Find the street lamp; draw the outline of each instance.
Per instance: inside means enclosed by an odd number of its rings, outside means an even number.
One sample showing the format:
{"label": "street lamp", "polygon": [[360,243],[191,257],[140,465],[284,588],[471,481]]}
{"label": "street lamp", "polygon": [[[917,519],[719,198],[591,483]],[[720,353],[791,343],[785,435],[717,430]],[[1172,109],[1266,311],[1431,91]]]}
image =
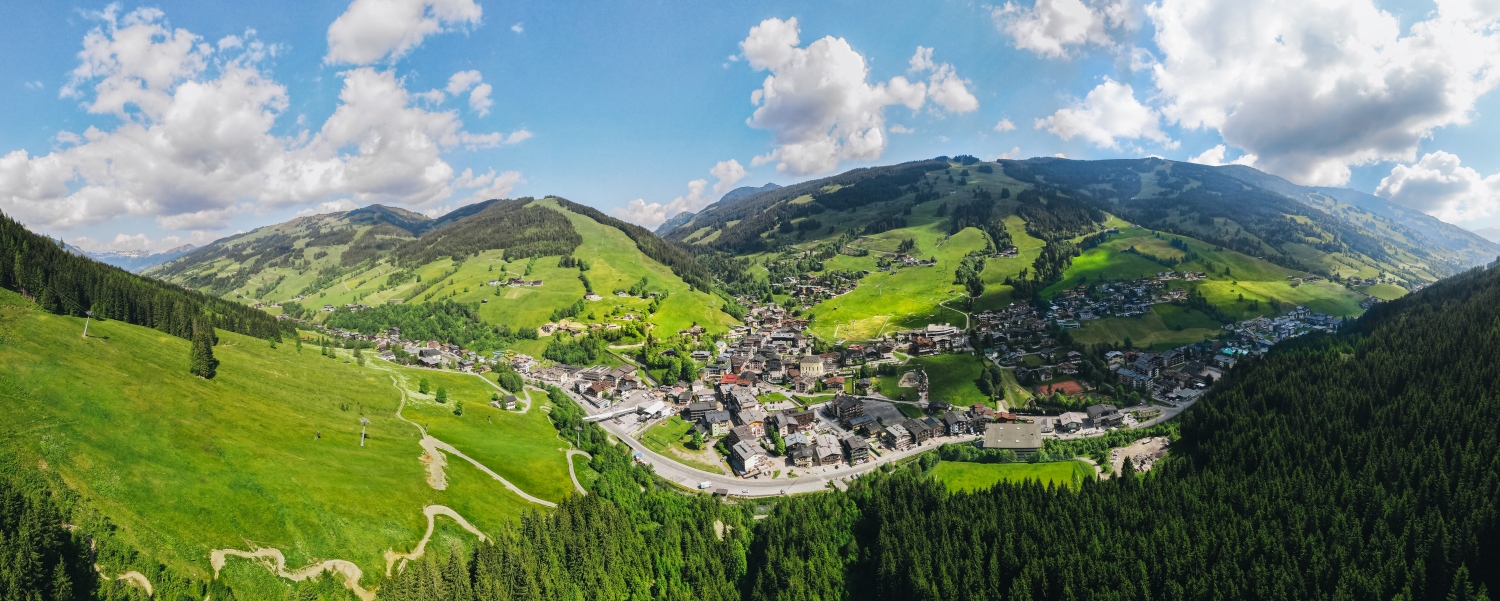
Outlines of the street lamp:
{"label": "street lamp", "polygon": [[83,337],[87,338],[88,327],[93,314],[92,311],[85,310],[86,317],[86,321],[85,328],[83,332]]}

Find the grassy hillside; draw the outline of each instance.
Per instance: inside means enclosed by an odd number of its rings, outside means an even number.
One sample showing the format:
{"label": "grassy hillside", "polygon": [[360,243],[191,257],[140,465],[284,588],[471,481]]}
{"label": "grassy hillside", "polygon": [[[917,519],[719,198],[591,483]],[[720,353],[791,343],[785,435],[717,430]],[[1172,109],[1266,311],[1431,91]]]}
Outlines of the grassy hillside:
{"label": "grassy hillside", "polygon": [[[118,534],[152,560],[203,578],[210,577],[209,552],[221,548],[275,547],[283,551],[294,569],[315,559],[346,558],[363,568],[367,588],[384,573],[383,551],[409,549],[425,532],[424,505],[445,504],[482,529],[492,530],[529,508],[536,508],[463,461],[448,458],[448,490],[435,490],[427,483],[417,427],[395,417],[402,396],[392,384],[393,370],[374,360],[366,368],[287,343],[274,350],[264,341],[221,331],[216,353],[221,362],[216,379],[204,380],[187,375],[188,342],[148,329],[111,321],[92,323],[88,339],[81,338],[82,320],[42,313],[12,293],[0,291],[0,390],[8,409],[0,419],[7,451],[58,476],[119,527]],[[536,488],[535,495],[557,499],[569,488],[563,452],[539,407],[523,417],[467,402],[463,418],[429,412],[431,403],[418,400],[408,410],[431,421],[435,431],[496,470]],[[470,376],[475,386],[453,381],[456,394],[479,396],[487,385]],[[369,439],[360,447],[361,418],[368,419]]]}

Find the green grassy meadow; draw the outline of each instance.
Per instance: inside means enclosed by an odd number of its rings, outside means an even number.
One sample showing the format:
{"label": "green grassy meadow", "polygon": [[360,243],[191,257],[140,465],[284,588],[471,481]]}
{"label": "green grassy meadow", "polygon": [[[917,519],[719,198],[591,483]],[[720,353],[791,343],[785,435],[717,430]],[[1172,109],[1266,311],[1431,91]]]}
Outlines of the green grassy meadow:
{"label": "green grassy meadow", "polygon": [[[221,362],[216,379],[203,380],[187,374],[188,342],[149,329],[112,321],[92,322],[88,339],[81,338],[82,320],[38,312],[8,291],[0,308],[0,391],[9,409],[0,419],[6,451],[53,474],[118,526],[118,536],[144,553],[142,561],[155,561],[209,578],[209,552],[218,548],[274,547],[283,550],[293,568],[317,559],[345,558],[363,567],[367,586],[384,572],[383,551],[408,549],[425,532],[424,505],[447,504],[482,529],[494,529],[528,509],[537,509],[467,463],[449,458],[449,489],[437,492],[427,484],[417,428],[395,417],[401,394],[392,385],[392,372],[373,361],[364,367],[286,343],[273,350],[265,341],[221,331],[215,353]],[[562,453],[553,451],[557,468],[539,465],[514,470],[551,474],[516,484],[539,496],[558,498],[570,486]],[[548,448],[564,447],[536,410],[530,416],[499,415],[518,423],[511,430],[474,431],[497,440],[546,437]],[[433,429],[459,448],[489,448],[463,439],[461,431],[434,419]],[[360,447],[360,418],[369,419],[369,439]],[[478,422],[483,403],[476,402],[464,417]],[[543,443],[513,441],[493,444],[533,447]]]}
{"label": "green grassy meadow", "polygon": [[984,235],[976,229],[968,228],[945,239],[945,222],[935,220],[922,225],[893,230],[869,237],[877,241],[889,241],[892,248],[902,239],[916,239],[915,255],[923,258],[934,257],[939,263],[934,266],[903,267],[894,274],[874,270],[875,257],[837,257],[848,266],[838,266],[830,260],[828,269],[871,269],[872,274],[862,279],[860,285],[851,292],[819,304],[813,308],[814,317],[810,330],[816,335],[827,340],[867,340],[895,330],[919,328],[932,323],[950,323],[962,327],[965,319],[962,313],[938,304],[952,299],[954,307],[961,307],[962,289],[953,283],[954,271],[960,261],[968,252],[985,248]]}
{"label": "green grassy meadow", "polygon": [[977,463],[942,461],[932,470],[931,475],[946,485],[950,492],[970,492],[989,489],[1001,481],[1018,483],[1029,480],[1034,480],[1046,485],[1078,487],[1084,478],[1094,478],[1094,471],[1090,466],[1080,461],[1070,461],[1039,463]]}
{"label": "green grassy meadow", "polygon": [[1378,284],[1357,287],[1356,289],[1370,296],[1389,301],[1400,298],[1409,293],[1406,289],[1396,285],[1380,283]]}
{"label": "green grassy meadow", "polygon": [[[572,446],[559,437],[547,418],[545,407],[548,402],[546,395],[535,391],[530,392],[535,405],[524,414],[488,406],[492,394],[507,395],[473,374],[391,366],[409,395],[404,417],[425,426],[430,435],[450,444],[534,496],[556,502],[573,492],[564,451]],[[425,396],[418,392],[418,384],[424,376],[430,382],[431,392]],[[445,387],[449,397],[446,403],[436,403],[435,394],[438,387]],[[463,416],[453,414],[455,404],[462,402]]]}
{"label": "green grassy meadow", "polygon": [[949,354],[915,358],[907,365],[922,366],[928,375],[929,385],[929,400],[946,402],[956,406],[967,407],[977,403],[982,404],[992,404],[990,399],[980,391],[975,382],[979,377],[984,368],[983,359],[975,355],[963,354]]}
{"label": "green grassy meadow", "polygon": [[1083,322],[1082,326],[1071,333],[1075,341],[1086,344],[1105,342],[1119,342],[1128,337],[1136,347],[1169,349],[1215,337],[1222,331],[1222,324],[1202,312],[1171,304],[1153,305],[1151,313],[1137,318],[1113,317]]}
{"label": "green grassy meadow", "polygon": [[692,459],[687,456],[699,455],[700,451],[689,449],[684,443],[686,435],[692,429],[692,424],[678,416],[671,416],[646,430],[638,439],[653,451],[685,465],[713,473],[722,473],[723,469],[718,465]]}

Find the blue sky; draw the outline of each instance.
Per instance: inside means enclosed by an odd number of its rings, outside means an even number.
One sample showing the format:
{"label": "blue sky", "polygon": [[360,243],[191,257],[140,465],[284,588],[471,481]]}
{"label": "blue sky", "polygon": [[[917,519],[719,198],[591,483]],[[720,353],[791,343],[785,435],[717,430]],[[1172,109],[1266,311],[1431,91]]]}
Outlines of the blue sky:
{"label": "blue sky", "polygon": [[1301,183],[1347,186],[1376,193],[1476,230],[1500,222],[1500,161],[1491,142],[1500,131],[1500,33],[1497,10],[1480,2],[1267,2],[1246,6],[1226,0],[1023,0],[1014,4],[863,2],[781,3],[500,3],[481,0],[357,0],[352,2],[130,3],[6,3],[0,6],[0,87],[0,209],[39,230],[93,249],[165,248],[186,241],[197,243],[304,214],[379,202],[434,214],[489,197],[557,194],[650,225],[678,210],[697,210],[734,185],[785,184],[859,167],[937,156],[1113,158],[1152,155],[1205,162],[1242,161]]}

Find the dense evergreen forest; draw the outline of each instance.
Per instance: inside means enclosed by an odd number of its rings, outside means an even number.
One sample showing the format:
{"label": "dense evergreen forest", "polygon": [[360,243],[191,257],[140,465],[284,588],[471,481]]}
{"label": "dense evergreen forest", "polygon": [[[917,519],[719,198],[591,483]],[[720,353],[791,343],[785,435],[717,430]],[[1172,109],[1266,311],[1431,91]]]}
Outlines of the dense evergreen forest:
{"label": "dense evergreen forest", "polygon": [[283,326],[269,314],[235,302],[189,291],[165,282],[140,277],[125,271],[64,250],[57,242],[35,234],[7,216],[0,215],[0,287],[16,291],[36,302],[41,309],[52,313],[82,317],[90,310],[97,318],[112,319],[149,327],[180,338],[191,339],[193,320],[201,318],[209,320],[214,327],[256,337],[279,340]]}

